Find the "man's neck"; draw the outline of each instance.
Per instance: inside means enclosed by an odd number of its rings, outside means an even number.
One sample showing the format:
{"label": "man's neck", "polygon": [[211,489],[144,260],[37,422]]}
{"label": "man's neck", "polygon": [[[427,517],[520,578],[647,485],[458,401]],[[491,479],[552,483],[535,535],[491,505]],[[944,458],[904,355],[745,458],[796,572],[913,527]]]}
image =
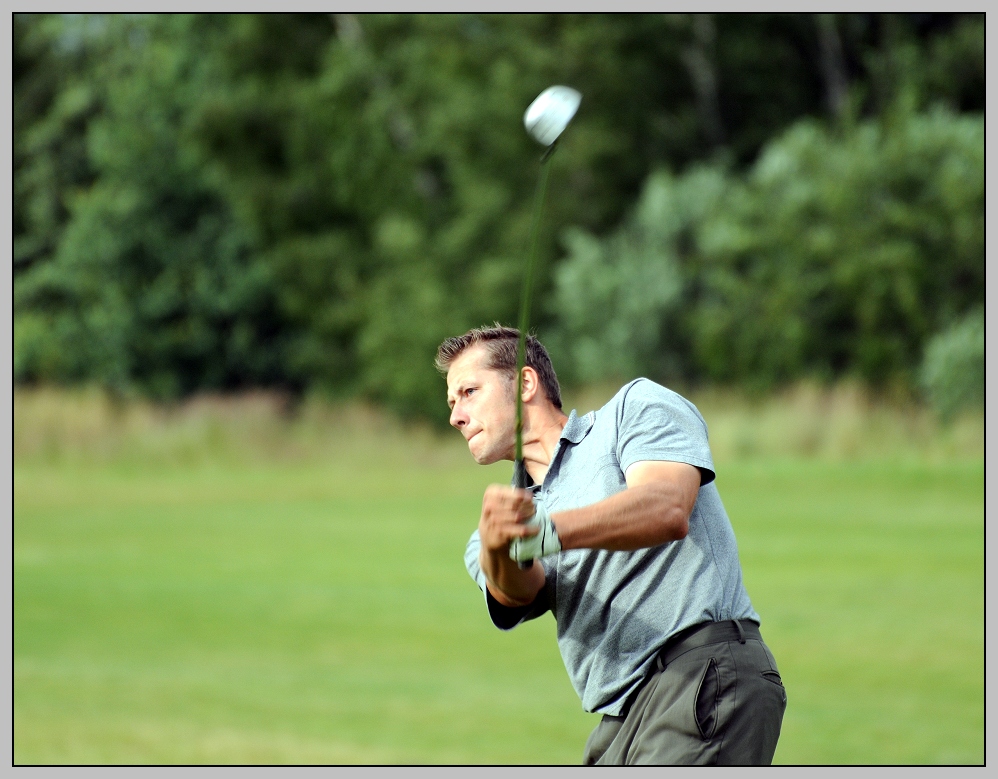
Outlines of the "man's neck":
{"label": "man's neck", "polygon": [[541,484],[545,477],[564,428],[569,417],[553,406],[546,410],[537,409],[535,413],[530,413],[525,421],[523,454],[525,467],[535,484]]}

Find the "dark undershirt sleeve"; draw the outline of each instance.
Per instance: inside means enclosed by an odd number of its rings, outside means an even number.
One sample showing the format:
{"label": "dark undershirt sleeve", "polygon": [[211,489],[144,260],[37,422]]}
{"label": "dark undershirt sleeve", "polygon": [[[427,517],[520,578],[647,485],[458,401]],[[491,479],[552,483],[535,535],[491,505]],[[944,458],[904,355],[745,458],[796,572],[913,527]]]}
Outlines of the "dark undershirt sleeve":
{"label": "dark undershirt sleeve", "polygon": [[545,588],[542,588],[533,602],[525,606],[517,607],[507,607],[497,601],[486,586],[485,593],[489,613],[494,625],[502,630],[509,630],[515,627],[525,620],[536,617],[547,610]]}

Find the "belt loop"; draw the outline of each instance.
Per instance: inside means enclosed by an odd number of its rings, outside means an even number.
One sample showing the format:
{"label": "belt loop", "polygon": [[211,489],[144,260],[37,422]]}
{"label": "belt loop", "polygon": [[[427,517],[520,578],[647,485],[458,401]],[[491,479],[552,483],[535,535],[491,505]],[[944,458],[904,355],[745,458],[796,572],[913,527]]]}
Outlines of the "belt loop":
{"label": "belt loop", "polygon": [[732,620],[737,630],[739,639],[739,643],[744,644],[746,643],[746,640],[742,626],[740,624],[739,620],[735,619],[736,620]]}

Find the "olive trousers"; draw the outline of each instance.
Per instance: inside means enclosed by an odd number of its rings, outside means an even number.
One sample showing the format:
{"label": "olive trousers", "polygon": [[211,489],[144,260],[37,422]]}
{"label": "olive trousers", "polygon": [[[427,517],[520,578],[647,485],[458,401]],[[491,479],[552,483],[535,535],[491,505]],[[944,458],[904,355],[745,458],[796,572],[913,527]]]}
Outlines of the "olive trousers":
{"label": "olive trousers", "polygon": [[771,765],[788,699],[774,657],[762,639],[756,623],[744,620],[701,624],[685,631],[665,645],[657,659],[657,666],[637,692],[624,716],[605,715],[587,740],[583,763],[589,765]]}

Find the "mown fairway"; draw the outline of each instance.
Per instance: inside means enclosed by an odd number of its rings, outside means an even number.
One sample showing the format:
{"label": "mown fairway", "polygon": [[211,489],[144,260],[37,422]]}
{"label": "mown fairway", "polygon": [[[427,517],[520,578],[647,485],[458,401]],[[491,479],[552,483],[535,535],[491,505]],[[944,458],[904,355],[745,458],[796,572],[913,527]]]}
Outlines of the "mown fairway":
{"label": "mown fairway", "polygon": [[[14,577],[14,763],[36,763],[577,763],[596,717],[583,713],[560,661],[550,616],[507,634],[491,628],[480,594],[463,569],[462,552],[477,517],[483,485],[508,479],[508,463],[482,470],[451,449],[413,461],[397,451],[384,463],[365,456],[319,465],[75,468],[31,464],[15,468]],[[983,465],[849,465],[774,461],[719,466],[718,483],[739,539],[746,582],[788,686],[789,704],[777,763],[984,763]]]}

